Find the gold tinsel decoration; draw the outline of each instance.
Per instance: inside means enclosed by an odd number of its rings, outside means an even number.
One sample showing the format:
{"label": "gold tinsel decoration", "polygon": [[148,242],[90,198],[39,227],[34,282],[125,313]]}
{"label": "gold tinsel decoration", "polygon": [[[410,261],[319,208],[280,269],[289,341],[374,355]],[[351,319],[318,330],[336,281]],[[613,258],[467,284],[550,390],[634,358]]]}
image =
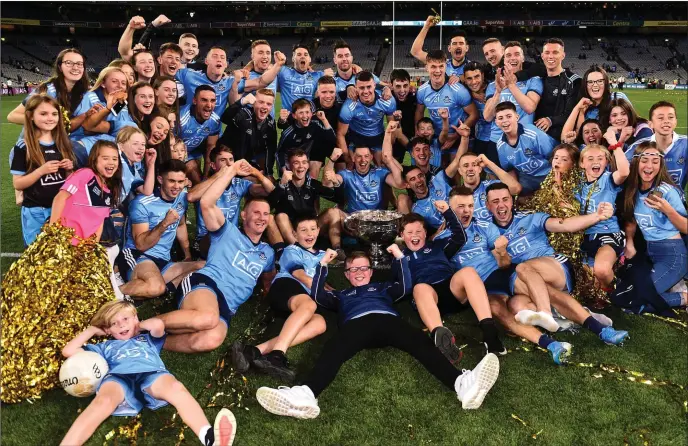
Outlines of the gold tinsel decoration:
{"label": "gold tinsel decoration", "polygon": [[80,241],[75,247],[71,242],[75,230],[54,224],[45,226],[38,237],[11,266],[2,281],[1,304],[3,319],[0,342],[2,366],[2,376],[0,382],[0,399],[6,403],[15,403],[27,399],[39,398],[43,392],[58,385],[58,373],[62,362],[61,349],[80,332],[88,326],[92,317],[105,302],[115,299],[110,279],[108,256],[104,248],[92,238]]}
{"label": "gold tinsel decoration", "polygon": [[71,122],[69,110],[61,106],[59,106],[60,111],[62,115],[65,128],[67,134],[69,135],[71,132]]}
{"label": "gold tinsel decoration", "polygon": [[[519,209],[545,213],[555,218],[567,218],[580,215],[580,203],[575,197],[576,192],[581,191],[584,177],[582,172],[578,167],[574,167],[562,175],[562,182],[561,187],[555,182],[553,170],[547,175],[540,188],[533,196],[527,199]],[[584,237],[584,230],[576,233],[548,233],[548,239],[555,252],[565,255],[570,258],[575,270],[576,281],[574,290],[572,294],[578,300],[585,300],[598,309],[601,302],[607,302],[606,293],[597,286],[591,269],[583,263],[583,259],[581,247]]]}

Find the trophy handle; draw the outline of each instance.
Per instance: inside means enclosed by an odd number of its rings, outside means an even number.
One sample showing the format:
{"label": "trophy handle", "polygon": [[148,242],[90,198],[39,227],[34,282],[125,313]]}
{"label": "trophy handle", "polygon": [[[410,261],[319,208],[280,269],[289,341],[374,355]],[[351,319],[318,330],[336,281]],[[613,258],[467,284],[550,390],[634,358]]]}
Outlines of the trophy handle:
{"label": "trophy handle", "polygon": [[353,234],[357,234],[358,232],[358,220],[351,215],[347,217],[346,217],[344,221],[344,226],[347,231]]}

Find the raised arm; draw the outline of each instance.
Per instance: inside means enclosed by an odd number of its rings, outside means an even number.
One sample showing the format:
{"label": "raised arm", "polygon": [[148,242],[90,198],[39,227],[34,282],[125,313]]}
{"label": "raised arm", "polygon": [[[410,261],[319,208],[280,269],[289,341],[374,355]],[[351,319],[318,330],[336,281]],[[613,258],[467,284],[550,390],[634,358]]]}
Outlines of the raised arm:
{"label": "raised arm", "polygon": [[507,88],[514,98],[525,112],[529,114],[534,113],[540,100],[540,95],[534,91],[530,91],[525,94],[521,91],[517,84],[516,75],[509,70],[508,65],[505,65],[505,79]]}
{"label": "raised arm", "polygon": [[393,187],[399,188],[403,188],[405,184],[402,173],[402,169],[400,165],[393,156],[393,137],[399,126],[399,122],[393,120],[388,122],[383,140],[382,149],[382,155],[383,161],[391,173],[391,179],[389,175],[385,179],[386,183]]}
{"label": "raised arm", "polygon": [[584,119],[585,113],[592,103],[590,99],[586,98],[582,98],[576,105],[571,112],[566,121],[563,127],[561,137],[563,141],[569,132],[576,132],[580,125]]}
{"label": "raised arm", "polygon": [[336,250],[328,249],[324,257],[317,266],[312,280],[311,291],[311,297],[317,304],[329,309],[336,311],[338,310],[338,304],[339,300],[335,293],[331,291],[326,291],[324,287],[325,287],[328,271],[327,265],[336,257]]}
{"label": "raised arm", "polygon": [[443,239],[446,243],[443,248],[444,253],[448,259],[453,258],[455,254],[459,252],[466,242],[466,233],[458,218],[454,212],[445,201],[439,200],[434,202],[435,207],[441,212],[451,233],[450,237],[447,239]]}
{"label": "raised arm", "polygon": [[427,52],[423,51],[423,45],[428,33],[429,29],[435,25],[435,16],[429,16],[426,20],[424,25],[417,36],[412,45],[410,52],[412,56],[422,63],[426,63]]}
{"label": "raised arm", "polygon": [[281,51],[274,51],[274,62],[260,77],[253,79],[246,79],[244,85],[244,92],[251,91],[263,88],[271,84],[277,76],[286,62],[286,57]]}
{"label": "raised arm", "polygon": [[468,146],[470,138],[470,129],[463,123],[459,119],[458,126],[452,126],[456,133],[460,138],[460,142],[458,150],[454,158],[445,170],[445,174],[450,178],[454,178],[454,177],[458,171],[461,156],[468,151]]}
{"label": "raised arm", "polygon": [[214,176],[216,179],[208,188],[202,196],[200,200],[201,212],[208,231],[213,232],[221,228],[225,222],[225,218],[223,212],[217,207],[217,202],[231,182],[239,169],[243,170],[247,175],[250,171],[250,165],[244,160],[239,160],[231,166],[223,166]]}
{"label": "raised arm", "polygon": [[421,103],[420,103],[416,105],[416,108],[414,118],[414,126],[417,126],[419,121],[424,117],[425,109],[425,105]]}
{"label": "raised arm", "polygon": [[449,110],[446,108],[441,108],[438,110],[438,114],[442,120],[442,127],[439,135],[438,140],[440,144],[444,144],[447,140],[449,133],[450,126],[449,123]]}
{"label": "raised arm", "polygon": [[130,61],[133,56],[133,51],[132,49],[134,32],[139,29],[142,29],[146,27],[145,19],[140,16],[133,16],[130,20],[121,37],[118,46],[118,51],[123,60]]}
{"label": "raised arm", "polygon": [[257,179],[258,184],[254,184],[250,186],[249,191],[252,196],[257,196],[266,197],[276,188],[273,182],[259,170],[252,166],[251,167],[250,175]]}
{"label": "raised arm", "polygon": [[514,176],[505,171],[499,166],[487,158],[484,154],[480,154],[477,160],[479,164],[483,169],[487,168],[493,172],[501,182],[507,185],[511,195],[519,195],[522,190],[522,186]]}
{"label": "raised arm", "polygon": [[494,94],[490,98],[486,100],[485,106],[483,112],[483,117],[486,121],[491,122],[495,120],[495,114],[496,106],[500,103],[501,99],[501,92],[505,87],[504,82],[502,76],[502,69],[498,69],[496,74],[494,83],[495,89]]}
{"label": "raised arm", "polygon": [[137,192],[147,196],[153,194],[156,180],[155,175],[155,162],[157,158],[157,151],[152,148],[147,148],[145,154],[146,176],[144,180],[144,184],[137,188]]}
{"label": "raised arm", "polygon": [[616,169],[612,174],[612,179],[617,186],[622,185],[630,173],[630,165],[623,150],[623,142],[617,141],[615,127],[610,126],[603,136],[607,141],[608,143],[616,164]]}
{"label": "raised arm", "polygon": [[387,292],[394,302],[397,302],[405,296],[411,294],[413,289],[413,283],[409,266],[408,265],[408,260],[401,250],[398,245],[394,243],[387,248],[387,252],[393,255],[395,259],[392,265],[393,274],[395,278],[394,282]]}
{"label": "raised arm", "polygon": [[545,224],[545,228],[548,232],[559,233],[572,233],[581,231],[590,227],[601,221],[609,219],[613,214],[613,206],[611,203],[603,202],[598,205],[597,212],[592,214],[574,216],[565,219],[553,218],[549,218]]}
{"label": "raised arm", "polygon": [[106,333],[101,329],[97,327],[93,326],[88,326],[87,328],[64,346],[61,352],[64,357],[68,358],[79,352],[84,351],[83,346],[88,341],[95,336],[106,336]]}

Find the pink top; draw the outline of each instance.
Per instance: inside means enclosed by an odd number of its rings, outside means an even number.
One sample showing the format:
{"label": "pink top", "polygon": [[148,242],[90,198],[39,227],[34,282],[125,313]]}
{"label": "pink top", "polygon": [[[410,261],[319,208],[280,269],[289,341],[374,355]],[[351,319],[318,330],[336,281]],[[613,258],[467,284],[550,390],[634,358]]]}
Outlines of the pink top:
{"label": "pink top", "polygon": [[[71,194],[67,200],[61,218],[62,226],[74,228],[77,236],[87,238],[93,235],[103,223],[104,219],[108,217],[110,213],[111,196],[110,191],[105,185],[101,186],[98,182],[96,174],[89,168],[82,168],[69,176],[61,188]],[[74,237],[71,244],[78,245],[78,240]]]}

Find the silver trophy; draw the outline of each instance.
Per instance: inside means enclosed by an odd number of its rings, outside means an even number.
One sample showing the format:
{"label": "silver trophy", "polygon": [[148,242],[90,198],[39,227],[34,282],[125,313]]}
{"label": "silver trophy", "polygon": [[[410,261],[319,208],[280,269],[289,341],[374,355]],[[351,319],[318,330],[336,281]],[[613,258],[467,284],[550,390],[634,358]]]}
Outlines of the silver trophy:
{"label": "silver trophy", "polygon": [[374,269],[389,269],[391,266],[391,257],[386,251],[386,247],[390,245],[396,238],[398,234],[402,214],[395,211],[383,210],[362,210],[350,214],[344,221],[344,225],[345,229],[370,245],[369,253],[371,265]]}

